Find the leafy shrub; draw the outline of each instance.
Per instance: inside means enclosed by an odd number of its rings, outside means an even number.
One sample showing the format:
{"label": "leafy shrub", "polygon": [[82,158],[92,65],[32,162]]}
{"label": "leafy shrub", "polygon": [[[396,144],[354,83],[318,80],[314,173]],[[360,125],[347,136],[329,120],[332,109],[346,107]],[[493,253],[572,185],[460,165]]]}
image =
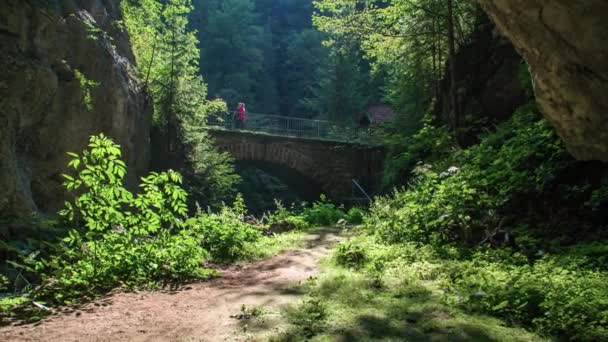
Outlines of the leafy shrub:
{"label": "leafy shrub", "polygon": [[324,330],[326,326],[327,315],[327,311],[326,307],[320,298],[316,296],[310,296],[295,310],[291,312],[288,318],[291,324],[295,325],[297,329],[301,330],[303,335],[309,338]]}
{"label": "leafy shrub", "polygon": [[224,262],[232,261],[246,257],[246,250],[245,245],[257,241],[261,236],[261,232],[243,221],[242,215],[233,209],[228,207],[223,207],[220,213],[199,214],[197,217],[188,220],[188,225],[201,236],[201,246],[210,252],[213,259],[217,261]]}
{"label": "leafy shrub", "polygon": [[363,219],[365,214],[363,210],[363,209],[355,207],[354,207],[350,209],[349,209],[346,215],[346,219],[349,223],[354,224],[359,224],[363,223]]}
{"label": "leafy shrub", "polygon": [[[390,198],[381,198],[373,204],[367,226],[384,240],[391,243],[408,241],[441,243],[455,240],[468,241],[481,237],[488,226],[497,226],[500,219],[497,213],[514,203],[524,195],[541,193],[554,178],[557,172],[567,161],[564,148],[556,135],[545,120],[541,119],[534,109],[526,107],[515,113],[511,120],[498,127],[496,132],[487,136],[476,146],[454,153],[449,157],[437,162],[435,167],[423,163],[414,170],[415,178],[407,188],[396,192]],[[437,173],[434,169],[443,170]]]}
{"label": "leafy shrub", "polygon": [[70,231],[59,254],[40,260],[26,258],[20,266],[26,270],[42,272],[42,284],[33,295],[37,298],[46,298],[58,303],[69,302],[122,284],[133,287],[152,284],[159,281],[170,281],[208,276],[210,272],[201,267],[207,253],[201,246],[199,236],[184,224],[187,194],[180,188],[181,176],[175,172],[152,173],[142,179],[140,194],[134,195],[123,187],[123,179],[126,173],[126,164],[120,160],[121,152],[119,146],[103,135],[90,137],[89,149],[80,156],[71,152],[70,167],[76,171],[75,175],[64,175],[67,190],[78,193],[75,199],[66,203],[66,208],[59,212],[77,226],[82,225],[82,229]]}
{"label": "leafy shrub", "polygon": [[451,294],[448,299],[468,310],[490,314],[533,327],[545,333],[563,336],[578,340],[602,340],[608,337],[606,326],[608,319],[608,276],[605,272],[591,271],[578,268],[567,268],[556,266],[564,263],[553,257],[546,257],[532,265],[515,265],[509,262],[495,262],[474,258],[470,261],[454,263],[446,269],[450,279],[447,286]]}
{"label": "leafy shrub", "polygon": [[310,225],[317,226],[323,226],[334,225],[341,219],[345,218],[345,213],[341,209],[336,207],[333,203],[330,203],[324,195],[321,195],[320,200],[313,203],[312,208],[307,208],[303,213],[304,218]]}
{"label": "leafy shrub", "polygon": [[604,179],[600,187],[592,191],[591,195],[589,200],[584,204],[591,207],[595,210],[599,210],[602,204],[608,203],[608,179]]}
{"label": "leafy shrub", "polygon": [[459,248],[452,246],[417,245],[413,243],[384,245],[369,241],[371,237],[362,236],[353,239],[354,244],[362,246],[366,256],[366,270],[374,285],[392,287],[430,282],[443,290],[442,301],[470,312],[493,315],[513,324],[522,325],[546,335],[558,336],[570,340],[593,341],[606,339],[608,316],[608,274],[605,261],[606,242],[597,242],[559,249],[555,254],[545,253],[539,260],[531,260],[523,254],[511,248],[490,249],[485,247]]}
{"label": "leafy shrub", "polygon": [[285,207],[280,200],[275,200],[276,208],[274,212],[269,214],[268,218],[268,222],[270,225],[277,224],[286,224],[293,227],[292,229],[299,230],[305,229],[310,227],[309,223],[303,215],[299,214],[295,214],[293,208],[290,210]]}
{"label": "leafy shrub", "polygon": [[390,153],[385,162],[382,183],[384,188],[392,187],[396,184],[403,185],[409,177],[409,174],[421,160],[436,160],[446,157],[452,149],[453,144],[453,140],[448,130],[444,127],[436,127],[431,124],[433,119],[431,115],[427,115],[422,119],[423,127],[414,135],[403,140],[399,145],[399,147],[395,146],[391,149]]}
{"label": "leafy shrub", "polygon": [[366,221],[366,226],[384,241],[392,243],[410,241],[429,243],[430,242],[444,242],[463,238],[469,236],[474,225],[474,220],[479,214],[483,207],[486,200],[486,195],[473,189],[464,177],[457,175],[442,179],[439,175],[430,172],[415,182],[411,188],[405,191],[395,192],[392,198],[380,198],[372,206],[369,217]]}
{"label": "leafy shrub", "polygon": [[365,251],[362,245],[354,243],[350,241],[346,241],[339,244],[336,249],[335,254],[335,260],[339,265],[356,269],[362,266],[366,260],[366,256]]}

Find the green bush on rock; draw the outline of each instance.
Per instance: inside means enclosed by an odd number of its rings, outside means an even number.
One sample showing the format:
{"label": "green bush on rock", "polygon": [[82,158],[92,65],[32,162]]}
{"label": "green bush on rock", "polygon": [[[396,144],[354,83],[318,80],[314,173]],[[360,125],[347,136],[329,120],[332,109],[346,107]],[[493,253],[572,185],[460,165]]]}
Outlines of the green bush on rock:
{"label": "green bush on rock", "polygon": [[484,137],[479,144],[433,161],[434,165],[420,164],[414,169],[413,179],[408,187],[386,198],[382,198],[373,204],[367,226],[385,241],[390,242],[416,241],[421,243],[481,240],[488,226],[499,226],[500,217],[496,214],[527,195],[538,195],[556,175],[558,169],[567,163],[564,149],[557,136],[545,120],[541,119],[534,108],[523,107],[511,119],[498,127],[497,131]]}

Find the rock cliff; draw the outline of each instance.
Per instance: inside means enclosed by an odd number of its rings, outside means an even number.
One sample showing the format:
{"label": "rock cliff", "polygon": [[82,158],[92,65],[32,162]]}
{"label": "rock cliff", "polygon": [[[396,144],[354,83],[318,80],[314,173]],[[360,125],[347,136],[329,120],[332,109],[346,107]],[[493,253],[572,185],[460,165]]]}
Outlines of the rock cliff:
{"label": "rock cliff", "polygon": [[587,160],[592,158],[608,162],[608,1],[602,0],[575,1],[571,0],[477,0],[489,15],[503,34],[509,38],[530,66],[534,82],[536,98],[544,114],[556,128],[559,134],[564,140],[570,152],[577,158]]}
{"label": "rock cliff", "polygon": [[[487,16],[481,14],[477,19],[476,29],[466,44],[460,47],[455,56],[457,95],[458,104],[460,112],[472,119],[484,123],[475,126],[486,126],[493,125],[508,119],[517,108],[530,100],[531,96],[519,78],[520,69],[525,66],[521,57],[510,42],[498,32]],[[450,97],[450,77],[445,77],[441,82],[439,100],[435,107],[435,114],[448,124],[446,113],[452,113]],[[480,133],[473,129],[470,133],[471,137],[464,137],[465,145],[476,142],[471,138]],[[445,74],[450,75],[446,69]],[[472,125],[472,121],[467,124]]]}
{"label": "rock cliff", "polygon": [[118,0],[1,0],[0,5],[0,210],[2,216],[19,215],[32,211],[52,212],[61,206],[66,195],[61,185],[68,158],[66,151],[79,152],[85,148],[90,135],[104,133],[121,145],[129,168],[129,181],[133,183],[140,174],[147,170],[149,161],[149,133],[152,105],[147,93],[138,82],[128,37],[118,24],[121,18]]}

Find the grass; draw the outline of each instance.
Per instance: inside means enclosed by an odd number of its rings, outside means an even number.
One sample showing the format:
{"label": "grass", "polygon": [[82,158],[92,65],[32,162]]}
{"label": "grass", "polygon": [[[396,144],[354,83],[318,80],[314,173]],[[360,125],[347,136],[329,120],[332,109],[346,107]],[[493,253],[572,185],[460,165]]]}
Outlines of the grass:
{"label": "grass", "polygon": [[311,229],[299,230],[295,230],[263,237],[256,242],[246,245],[247,252],[245,253],[248,261],[260,260],[274,256],[288,250],[306,247],[307,236],[308,236],[312,233],[319,232],[325,228],[309,228]]}
{"label": "grass", "polygon": [[335,263],[335,256],[325,260],[322,265],[322,272],[315,278],[300,286],[299,290],[306,294],[300,305],[286,309],[283,314],[285,322],[269,340],[275,341],[469,341],[544,341],[545,339],[523,329],[515,327],[509,327],[501,320],[487,316],[466,314],[459,310],[442,304],[440,292],[434,281],[420,280],[419,275],[412,275],[413,269],[400,272],[382,272],[381,276],[369,269],[356,270],[343,268]]}

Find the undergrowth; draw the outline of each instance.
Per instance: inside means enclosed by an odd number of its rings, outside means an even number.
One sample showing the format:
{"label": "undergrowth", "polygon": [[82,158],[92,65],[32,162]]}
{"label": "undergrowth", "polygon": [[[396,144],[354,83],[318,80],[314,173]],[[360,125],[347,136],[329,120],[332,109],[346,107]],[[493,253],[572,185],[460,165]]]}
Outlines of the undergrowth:
{"label": "undergrowth", "polygon": [[[74,195],[59,213],[63,220],[62,224],[71,227],[58,244],[45,244],[46,250],[42,249],[40,244],[34,244],[26,248],[9,247],[10,256],[21,256],[9,262],[8,276],[0,276],[0,315],[2,319],[21,316],[26,319],[38,319],[54,305],[77,304],[94,298],[117,287],[126,289],[153,288],[207,278],[215,274],[215,270],[204,267],[207,262],[225,262],[269,256],[300,244],[304,236],[304,229],[317,224],[316,220],[305,220],[303,214],[283,213],[283,219],[298,223],[298,229],[283,235],[262,236],[262,226],[247,222],[244,201],[240,195],[230,207],[225,206],[216,212],[199,212],[189,218],[186,203],[188,195],[181,187],[182,179],[180,174],[171,170],[159,173],[153,173],[141,179],[140,192],[135,194],[125,188],[123,181],[127,171],[125,163],[121,159],[121,148],[103,135],[91,137],[89,147],[81,155],[70,153],[69,167],[72,171],[64,176],[66,189]],[[319,204],[310,209],[322,217],[334,215],[335,209],[328,204]],[[319,206],[330,208],[332,213],[328,214]]]}
{"label": "undergrowth", "polygon": [[[344,243],[358,248],[366,257],[355,270],[349,262],[343,265],[342,260],[350,260],[343,256],[343,249],[336,249],[333,256],[325,261],[322,272],[303,285],[301,291],[307,294],[299,304],[285,310],[285,315],[288,325],[272,337],[272,341],[318,341],[337,340],[354,341],[358,340],[413,341],[543,341],[544,339],[520,328],[506,327],[503,321],[481,314],[468,313],[443,301],[438,281],[429,281],[435,272],[435,265],[425,261],[426,254],[434,254],[431,250],[420,252],[415,245],[404,248],[382,244],[365,235]],[[411,260],[420,260],[411,264]]]}
{"label": "undergrowth", "polygon": [[[601,211],[608,203],[605,167],[573,161],[549,124],[540,117],[533,106],[525,106],[517,111],[510,120],[481,137],[479,144],[463,149],[455,149],[446,128],[432,126],[429,120],[401,154],[388,162],[397,168],[387,173],[389,177],[408,177],[407,186],[396,190],[389,196],[377,198],[364,220],[364,234],[338,245],[324,273],[307,285],[310,298],[325,303],[323,325],[317,327],[308,321],[316,316],[306,303],[299,307],[299,316],[308,315],[308,319],[291,319],[291,327],[277,338],[284,340],[312,339],[373,340],[475,340],[526,341],[547,339],[585,341],[608,340],[608,247],[605,231],[605,216]],[[314,334],[300,326],[317,328]]]}

